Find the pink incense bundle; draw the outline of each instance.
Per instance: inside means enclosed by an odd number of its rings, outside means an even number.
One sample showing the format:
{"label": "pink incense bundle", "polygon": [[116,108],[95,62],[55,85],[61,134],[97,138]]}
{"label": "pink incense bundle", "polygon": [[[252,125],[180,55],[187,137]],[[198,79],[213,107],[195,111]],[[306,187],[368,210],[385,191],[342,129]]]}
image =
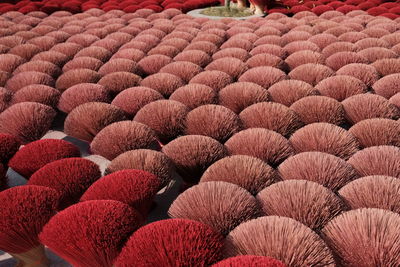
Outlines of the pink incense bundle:
{"label": "pink incense bundle", "polygon": [[349,130],[357,139],[362,147],[369,147],[374,146],[385,145],[400,146],[400,124],[398,121],[382,118],[376,118],[372,119],[367,119],[359,122],[352,126]]}
{"label": "pink incense bundle", "polygon": [[[230,232],[226,239],[226,256],[250,255],[271,256],[281,261],[286,265],[295,267],[310,266],[335,266],[335,261],[332,253],[321,237],[309,228],[297,221],[291,218],[276,216],[264,216],[243,223]],[[258,238],[248,238],[253,236]]]}
{"label": "pink incense bundle", "polygon": [[66,118],[64,122],[64,129],[65,133],[71,136],[88,142],[92,141],[95,135],[108,125],[112,123],[126,119],[126,115],[124,111],[117,107],[109,104],[97,102],[89,102],[78,106],[71,111]]}
{"label": "pink incense bundle", "polygon": [[257,195],[257,199],[260,204],[264,214],[288,217],[300,222],[309,227],[315,231],[319,231],[332,219],[347,209],[345,205],[339,197],[330,190],[314,182],[303,180],[290,180],[276,183],[264,189],[259,193]]}
{"label": "pink incense bundle", "polygon": [[195,220],[207,224],[220,233],[225,236],[238,225],[244,222],[258,217],[261,213],[260,208],[255,198],[246,190],[237,185],[221,181],[213,181],[198,184],[192,187],[183,192],[172,204],[168,212],[172,218],[179,218]]}
{"label": "pink incense bundle", "polygon": [[243,155],[233,155],[219,160],[213,164],[205,171],[200,180],[201,183],[212,181],[222,181],[238,185],[248,191],[252,194],[255,195],[264,188],[280,180],[278,173],[275,170],[262,160],[254,157]]}
{"label": "pink incense bundle", "polygon": [[377,175],[385,175],[400,178],[400,166],[399,162],[400,154],[400,147],[383,145],[381,146],[375,146],[369,147],[359,151],[351,157],[348,161],[360,175],[364,176]]}
{"label": "pink incense bundle", "polygon": [[56,115],[56,111],[49,106],[33,102],[23,102],[12,105],[0,114],[0,132],[13,135],[19,138],[21,142],[25,144],[40,139],[49,130]]}
{"label": "pink incense bundle", "polygon": [[180,135],[184,129],[184,123],[186,116],[189,111],[188,107],[181,103],[173,100],[157,100],[146,105],[139,110],[136,114],[133,120],[139,122],[148,126],[154,131],[161,142],[166,143],[170,141]]}
{"label": "pink incense bundle", "polygon": [[297,113],[298,115],[305,124],[308,124],[320,122],[324,122],[332,124],[339,125],[343,124],[345,121],[344,109],[342,104],[336,100],[330,97],[323,96],[317,95],[312,96],[307,96],[297,101],[290,106],[290,109]]}
{"label": "pink incense bundle", "polygon": [[208,167],[216,161],[228,155],[226,147],[216,140],[210,137],[198,135],[185,135],[177,138],[166,145],[162,148],[162,152],[168,157],[169,157],[176,167],[177,171],[182,177],[186,183],[197,183],[200,179],[201,176]]}
{"label": "pink incense bundle", "polygon": [[171,95],[168,99],[179,102],[185,105],[190,109],[194,109],[200,106],[210,104],[217,104],[218,100],[218,96],[216,92],[210,87],[206,85],[200,84],[189,84],[179,88],[173,93]]}
{"label": "pink incense bundle", "polygon": [[0,163],[5,164],[9,163],[8,162],[12,157],[18,150],[20,146],[21,145],[19,140],[15,137],[11,135],[3,133],[0,133]]}
{"label": "pink incense bundle", "polygon": [[203,105],[194,109],[187,114],[185,124],[185,133],[189,135],[202,135],[210,137],[222,143],[223,143],[232,136],[232,135],[241,130],[241,122],[238,116],[234,112],[227,108],[223,106],[217,105]]}
{"label": "pink incense bundle", "polygon": [[346,160],[348,159],[359,150],[359,143],[355,136],[350,132],[336,125],[320,122],[322,123],[315,123],[309,124],[298,130],[291,136],[289,140],[296,152],[298,153],[310,151],[316,151],[328,153],[337,156]]}
{"label": "pink incense bundle", "polygon": [[310,152],[303,152],[290,157],[280,164],[277,170],[281,179],[284,180],[306,180],[318,183],[331,190],[336,191],[353,180],[359,178],[359,174],[353,166],[346,161],[340,158],[330,154],[321,152],[312,151]]}
{"label": "pink incense bundle", "polygon": [[395,177],[380,175],[373,175],[371,176],[366,176],[351,182],[339,190],[338,193],[341,197],[351,209],[368,208],[376,208],[389,210],[398,213],[400,212],[400,180]]}
{"label": "pink incense bundle", "polygon": [[244,128],[263,128],[267,129],[272,130],[284,136],[289,136],[297,130],[303,126],[300,116],[294,111],[283,105],[278,103],[268,102],[260,102],[252,105],[244,109],[239,115],[241,121],[242,121]]}
{"label": "pink incense bundle", "polygon": [[264,128],[248,128],[250,129],[243,130],[233,135],[225,144],[225,145],[230,155],[246,155],[260,158],[273,167],[278,165],[285,159],[294,154],[294,149],[287,139],[278,133]]}
{"label": "pink incense bundle", "polygon": [[133,169],[146,171],[153,174],[157,176],[160,181],[160,189],[165,186],[174,178],[175,172],[175,167],[170,159],[163,153],[154,150],[144,149],[138,149],[134,150],[128,151],[120,155],[113,160],[104,172],[107,174],[121,170],[129,169]]}
{"label": "pink incense bundle", "polygon": [[124,152],[136,149],[150,149],[159,150],[160,146],[155,133],[151,128],[144,124],[138,122],[125,120],[113,123],[104,128],[95,136],[90,145],[90,148],[93,154],[98,154],[110,160],[112,160]]}
{"label": "pink incense bundle", "polygon": [[339,266],[400,266],[400,261],[399,255],[400,247],[399,241],[400,235],[400,218],[399,214],[389,211],[373,208],[362,208],[347,212],[335,218],[326,225],[322,232],[323,237],[326,243],[336,255]]}
{"label": "pink incense bundle", "polygon": [[257,84],[250,82],[236,82],[238,83],[233,83],[227,86],[218,92],[219,100],[219,104],[226,107],[230,109],[234,112],[238,114],[243,110],[249,106],[256,103],[263,102],[267,102],[270,98],[267,90]]}

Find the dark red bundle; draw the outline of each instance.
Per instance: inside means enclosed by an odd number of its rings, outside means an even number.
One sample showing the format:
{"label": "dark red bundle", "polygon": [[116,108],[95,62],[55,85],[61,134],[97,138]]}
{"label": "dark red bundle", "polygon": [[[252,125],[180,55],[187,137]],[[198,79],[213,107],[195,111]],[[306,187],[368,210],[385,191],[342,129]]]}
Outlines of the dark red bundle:
{"label": "dark red bundle", "polygon": [[223,245],[223,237],[208,226],[202,223],[190,220],[178,219],[170,219],[168,220],[163,220],[149,224],[141,228],[132,235],[128,241],[114,264],[117,267],[145,266],[182,267],[187,266],[208,266],[222,259],[223,255],[222,249]]}
{"label": "dark red bundle", "polygon": [[118,171],[103,177],[88,188],[88,190],[81,196],[81,201],[96,200],[116,200],[127,204],[139,211],[142,215],[146,216],[151,206],[152,201],[160,186],[160,181],[158,177],[146,171],[130,169],[131,170],[124,170]]}
{"label": "dark red bundle", "polygon": [[0,191],[2,191],[6,189],[8,185],[7,186],[8,180],[6,174],[7,170],[3,164],[1,162],[0,165]]}
{"label": "dark red bundle", "polygon": [[5,164],[9,163],[8,162],[14,155],[18,150],[21,144],[19,140],[15,137],[11,135],[3,133],[0,133],[0,163]]}
{"label": "dark red bundle", "polygon": [[243,255],[241,256],[232,257],[212,265],[212,267],[241,267],[245,266],[258,267],[288,267],[280,261],[270,257],[264,256]]}
{"label": "dark red bundle", "polygon": [[140,214],[132,208],[125,204],[118,201],[110,200],[95,200],[80,203],[72,206],[55,215],[45,226],[39,237],[41,242],[57,254],[75,266],[86,267],[101,267],[112,266],[114,260],[128,237],[142,224],[143,220]]}
{"label": "dark red bundle", "polygon": [[385,13],[389,13],[389,10],[388,9],[381,6],[377,6],[379,7],[373,7],[368,9],[367,12],[368,14],[373,16],[377,16],[381,15]]}
{"label": "dark red bundle", "polygon": [[56,192],[52,189],[39,186],[19,186],[0,192],[0,202],[2,206],[0,213],[0,249],[12,254],[16,258],[26,264],[35,262],[34,266],[43,266],[38,264],[43,264],[47,261],[43,248],[38,240],[38,236],[44,226],[53,215],[55,214],[58,200]]}
{"label": "dark red bundle", "polygon": [[60,198],[59,205],[59,209],[63,209],[77,202],[81,196],[91,184],[101,177],[101,173],[98,165],[91,161],[83,158],[67,158],[65,159],[61,159],[47,164],[34,173],[30,178],[27,184],[44,186],[55,189],[58,193]]}
{"label": "dark red bundle", "polygon": [[50,162],[64,158],[73,157],[79,157],[80,153],[79,149],[74,145],[68,142],[62,140],[56,139],[46,139],[33,142],[27,145],[22,148],[13,156],[9,162],[9,167],[23,176],[28,179],[32,174],[45,165]]}

